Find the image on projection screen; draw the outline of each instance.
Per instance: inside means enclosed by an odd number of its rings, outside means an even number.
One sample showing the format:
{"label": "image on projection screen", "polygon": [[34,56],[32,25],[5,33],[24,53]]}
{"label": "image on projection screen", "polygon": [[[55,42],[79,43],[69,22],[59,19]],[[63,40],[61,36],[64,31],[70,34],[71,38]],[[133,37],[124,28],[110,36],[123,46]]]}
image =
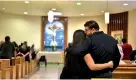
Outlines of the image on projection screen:
{"label": "image on projection screen", "polygon": [[[49,23],[45,24],[44,37],[44,49],[48,51],[57,51],[64,50],[64,25],[59,21],[55,21],[51,23],[47,22]],[[55,50],[54,48],[55,46]]]}

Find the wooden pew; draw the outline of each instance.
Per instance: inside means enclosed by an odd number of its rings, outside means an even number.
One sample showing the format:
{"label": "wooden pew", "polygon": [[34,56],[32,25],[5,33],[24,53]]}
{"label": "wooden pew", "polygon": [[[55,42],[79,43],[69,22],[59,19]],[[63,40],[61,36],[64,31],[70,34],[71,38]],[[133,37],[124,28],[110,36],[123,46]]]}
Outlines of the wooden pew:
{"label": "wooden pew", "polygon": [[136,65],[132,64],[121,64],[123,65],[119,65],[119,67],[136,67]]}
{"label": "wooden pew", "polygon": [[125,63],[130,64],[131,64],[131,61],[129,60],[123,60]]}
{"label": "wooden pew", "polygon": [[25,64],[25,75],[28,75],[28,63],[30,63],[26,61]]}
{"label": "wooden pew", "polygon": [[2,71],[0,71],[0,79],[2,79]]}
{"label": "wooden pew", "polygon": [[10,59],[0,59],[1,65],[1,69],[9,68],[10,66]]}
{"label": "wooden pew", "polygon": [[21,77],[21,64],[16,64],[16,79],[20,79]]}
{"label": "wooden pew", "polygon": [[1,79],[10,79],[10,68],[6,68],[8,69],[4,69],[0,70],[2,71]]}
{"label": "wooden pew", "polygon": [[10,79],[16,79],[16,66],[10,66]]}
{"label": "wooden pew", "polygon": [[118,65],[120,66],[116,69],[115,70],[113,73],[113,78],[120,79],[136,79],[136,75],[135,77],[136,73],[136,65],[130,64],[126,64],[128,65]]}
{"label": "wooden pew", "polygon": [[0,62],[0,80],[2,78],[2,74],[1,67],[1,60]]}
{"label": "wooden pew", "polygon": [[21,78],[24,78],[25,74],[25,62],[21,64]]}
{"label": "wooden pew", "polygon": [[17,72],[16,70],[17,79],[22,78],[24,78],[25,74],[25,58],[23,57],[16,57],[16,60],[14,57],[12,58],[14,62],[17,67],[16,68]]}
{"label": "wooden pew", "polygon": [[1,75],[1,79],[10,79],[10,59],[0,59],[0,67]]}

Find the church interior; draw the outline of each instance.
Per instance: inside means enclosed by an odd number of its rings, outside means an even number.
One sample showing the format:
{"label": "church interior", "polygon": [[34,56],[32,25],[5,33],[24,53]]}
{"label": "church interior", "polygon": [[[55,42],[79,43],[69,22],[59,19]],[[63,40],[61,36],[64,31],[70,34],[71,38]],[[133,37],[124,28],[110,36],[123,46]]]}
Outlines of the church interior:
{"label": "church interior", "polygon": [[[66,52],[65,51],[69,44],[73,42],[73,35],[76,30],[85,30],[84,24],[88,21],[92,20],[96,21],[99,25],[100,29],[99,31],[103,31],[105,34],[110,36],[117,40],[119,48],[118,51],[120,51],[121,56],[120,61],[118,66],[112,73],[112,79],[136,79],[136,40],[135,29],[136,31],[136,1],[132,0],[55,0],[16,0],[0,0],[0,79],[45,79],[49,80],[50,79],[59,80],[62,70],[65,65]],[[103,80],[103,78],[92,78],[92,80]]]}

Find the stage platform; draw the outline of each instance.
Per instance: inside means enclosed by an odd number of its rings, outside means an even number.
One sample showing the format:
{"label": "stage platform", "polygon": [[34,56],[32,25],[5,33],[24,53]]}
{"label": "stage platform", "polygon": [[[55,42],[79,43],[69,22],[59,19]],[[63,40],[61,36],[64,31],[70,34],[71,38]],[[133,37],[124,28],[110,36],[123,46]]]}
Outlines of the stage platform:
{"label": "stage platform", "polygon": [[47,63],[58,63],[59,64],[64,62],[64,57],[62,52],[51,52],[43,51],[39,51],[38,54],[38,56],[44,56],[44,54],[47,60]]}

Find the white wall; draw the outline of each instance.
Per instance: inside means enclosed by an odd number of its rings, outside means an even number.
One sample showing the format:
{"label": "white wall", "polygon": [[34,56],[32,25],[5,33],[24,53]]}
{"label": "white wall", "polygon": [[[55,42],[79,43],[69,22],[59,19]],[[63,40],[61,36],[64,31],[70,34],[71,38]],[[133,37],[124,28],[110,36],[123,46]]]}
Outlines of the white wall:
{"label": "white wall", "polygon": [[22,42],[25,40],[28,41],[28,44],[31,45],[34,43],[37,49],[38,48],[40,47],[40,31],[41,31],[40,29],[41,25],[40,27],[41,23],[41,19],[40,17],[30,16],[26,16],[11,14],[4,13],[0,13],[0,40],[4,40],[5,35],[6,36],[10,36],[12,41],[15,41],[20,44]]}
{"label": "white wall", "polygon": [[[39,16],[34,16],[20,15],[5,13],[0,12],[0,41],[5,39],[3,38],[8,35],[9,36],[10,36],[12,41],[16,41],[19,44],[25,40],[26,41],[28,41],[28,44],[31,45],[34,43],[36,46],[36,48],[40,48],[41,34],[41,17]],[[69,17],[68,20],[68,42],[71,42],[72,41],[72,37],[75,30],[80,29],[84,29],[84,23],[89,20],[96,20],[100,26],[100,30],[103,30],[106,34],[107,32],[107,27],[105,23],[104,22],[104,16],[102,15],[103,16],[89,17]]]}
{"label": "white wall", "polygon": [[136,10],[131,10],[133,11],[129,11],[129,15],[128,20],[129,18],[128,22],[129,20],[128,25],[128,41],[132,46],[135,50],[136,48]]}
{"label": "white wall", "polygon": [[98,22],[99,26],[100,26],[100,30],[105,32],[106,34],[107,32],[107,26],[104,21],[104,15],[100,16],[90,17],[69,17],[68,22],[68,34],[69,38],[68,36],[68,42],[72,42],[72,36],[75,30],[79,29],[83,29],[84,31],[84,26],[85,22],[91,20],[96,20],[94,21]]}

